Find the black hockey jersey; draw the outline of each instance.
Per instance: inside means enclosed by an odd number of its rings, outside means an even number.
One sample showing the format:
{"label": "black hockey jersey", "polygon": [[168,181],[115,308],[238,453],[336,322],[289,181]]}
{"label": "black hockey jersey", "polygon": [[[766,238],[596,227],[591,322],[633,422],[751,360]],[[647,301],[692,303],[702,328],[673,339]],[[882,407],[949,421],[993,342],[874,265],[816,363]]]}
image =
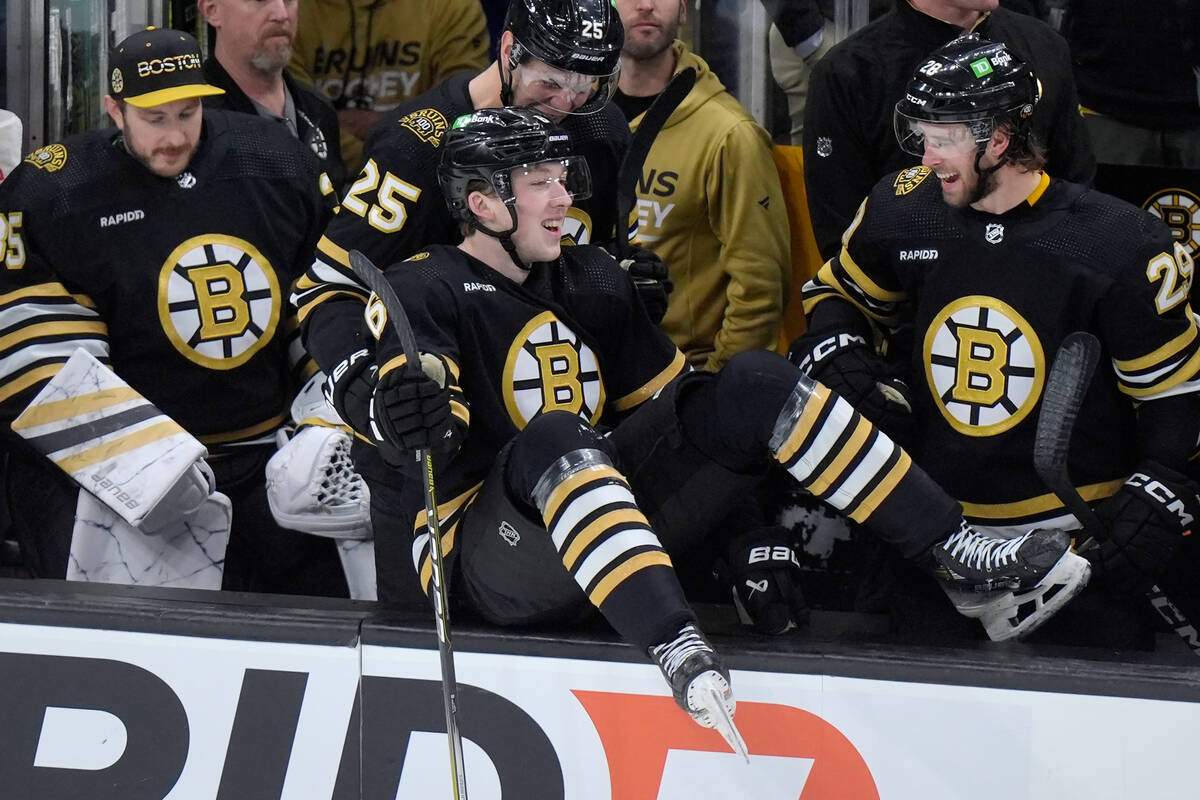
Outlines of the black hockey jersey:
{"label": "black hockey jersey", "polygon": [[913,167],[881,180],[861,207],[839,256],[826,263],[804,289],[805,307],[817,331],[844,317],[846,299],[878,324],[911,329],[911,380],[917,426],[912,456],[963,505],[969,518],[1000,525],[1054,516],[1062,507],[1040,482],[1033,469],[1033,444],[1044,383],[1060,342],[1073,330],[1091,331],[1103,343],[1101,366],[1091,384],[1073,438],[1071,474],[1087,500],[1114,493],[1137,459],[1134,403],[1200,390],[1200,339],[1188,299],[1192,263],[1158,219],[1118,199],[1043,175],[1029,199],[1001,216],[949,206],[941,199],[939,181],[926,167]]}
{"label": "black hockey jersey", "polygon": [[[436,245],[385,272],[404,305],[420,351],[442,355],[450,368],[451,411],[468,430],[460,451],[451,459],[436,459],[441,529],[450,550],[461,515],[506,443],[535,416],[553,410],[572,411],[593,425],[638,406],[687,369],[683,354],[646,315],[628,277],[608,253],[596,247],[565,248],[558,262],[534,265],[525,283],[519,285],[455,247]],[[375,299],[367,315],[378,340],[377,355],[381,376],[405,363],[402,347]],[[407,482],[418,535],[425,535],[420,482]],[[422,586],[428,582],[427,543],[421,554]]]}
{"label": "black hockey jersey", "polygon": [[[462,73],[388,112],[366,140],[364,168],[346,193],[340,210],[319,242],[316,261],[299,286],[295,297],[305,329],[305,340],[318,363],[327,370],[354,349],[355,333],[361,327],[361,304],[367,293],[348,268],[348,250],[359,249],[381,268],[407,258],[431,243],[456,244],[461,238],[446,206],[437,175],[442,137],[458,117],[474,110],[467,86],[474,75]],[[616,176],[631,134],[618,109],[608,106],[591,115],[569,115],[559,124],[570,136],[575,153],[585,157],[593,179],[592,195],[572,206],[564,225],[564,242],[573,244],[604,243],[612,239],[616,230]]]}
{"label": "black hockey jersey", "polygon": [[216,443],[259,436],[279,426],[296,386],[288,358],[289,337],[298,346],[294,317],[287,302],[290,285],[310,263],[314,246],[329,213],[318,186],[319,167],[312,152],[279,126],[259,117],[205,109],[202,141],[187,170],[174,179],[156,176],[126,152],[115,129],[90,132],[34,151],[0,187],[0,219],[6,220],[7,269],[0,271],[0,413],[5,427],[81,345],[203,442]]}

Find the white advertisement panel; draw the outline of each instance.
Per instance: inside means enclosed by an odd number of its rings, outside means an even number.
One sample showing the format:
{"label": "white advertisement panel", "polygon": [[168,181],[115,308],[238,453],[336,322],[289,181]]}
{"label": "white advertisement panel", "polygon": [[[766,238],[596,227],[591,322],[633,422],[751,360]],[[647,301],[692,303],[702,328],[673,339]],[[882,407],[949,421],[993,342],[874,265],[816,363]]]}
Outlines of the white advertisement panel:
{"label": "white advertisement panel", "polygon": [[[701,729],[676,707],[654,665],[458,652],[459,714],[471,800],[695,800],[744,797],[756,800],[1062,800],[1132,800],[1192,797],[1190,768],[1200,723],[1200,704],[738,670],[731,676],[739,703],[737,721],[752,755],[747,765],[712,731]],[[337,647],[0,623],[0,781],[6,797],[73,800],[183,800],[276,797],[285,800],[436,798],[451,796],[437,651],[372,645]]]}

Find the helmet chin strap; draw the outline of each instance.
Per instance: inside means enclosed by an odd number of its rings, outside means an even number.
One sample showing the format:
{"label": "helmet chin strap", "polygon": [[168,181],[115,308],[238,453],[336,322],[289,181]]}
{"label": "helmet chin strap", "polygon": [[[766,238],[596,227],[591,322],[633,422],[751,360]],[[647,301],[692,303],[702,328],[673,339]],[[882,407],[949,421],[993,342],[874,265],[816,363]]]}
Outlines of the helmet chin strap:
{"label": "helmet chin strap", "polygon": [[507,61],[507,74],[504,68],[504,62],[499,63],[500,68],[501,88],[500,92],[501,106],[514,106],[512,88],[513,72],[520,64],[521,56],[524,51],[522,45],[514,39]]}
{"label": "helmet chin strap", "polygon": [[989,167],[981,167],[980,162],[986,148],[986,144],[978,149],[974,161],[974,167],[979,179],[968,204],[980,201],[993,187],[992,178],[996,171],[1004,165],[1008,159],[1007,151],[1001,155],[997,163]]}
{"label": "helmet chin strap", "polygon": [[509,229],[502,231],[494,231],[481,224],[477,217],[472,216],[471,225],[477,230],[498,240],[516,266],[522,271],[527,272],[531,269],[531,265],[527,264],[518,256],[515,244],[511,238],[517,227],[515,210],[509,209],[513,224]]}

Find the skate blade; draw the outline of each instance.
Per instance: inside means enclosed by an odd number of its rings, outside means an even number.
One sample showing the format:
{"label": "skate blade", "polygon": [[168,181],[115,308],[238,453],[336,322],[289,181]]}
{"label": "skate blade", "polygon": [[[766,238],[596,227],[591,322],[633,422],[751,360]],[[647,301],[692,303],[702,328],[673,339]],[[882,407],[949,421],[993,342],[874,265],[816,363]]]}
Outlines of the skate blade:
{"label": "skate blade", "polygon": [[[955,589],[939,582],[960,613],[967,617],[979,619],[990,639],[997,642],[1024,638],[1036,630],[1051,618],[1068,602],[1081,592],[1088,582],[1091,570],[1086,560],[1068,550],[1037,586],[1024,592],[1005,590],[987,593],[973,593]],[[1028,608],[1025,618],[1018,618],[1019,609]],[[1055,592],[1047,599],[1043,599],[1052,588]]]}
{"label": "skate blade", "polygon": [[714,687],[709,686],[707,690],[710,696],[711,706],[714,711],[715,728],[730,746],[733,752],[741,756],[748,765],[750,760],[746,744],[725,704],[722,694]]}

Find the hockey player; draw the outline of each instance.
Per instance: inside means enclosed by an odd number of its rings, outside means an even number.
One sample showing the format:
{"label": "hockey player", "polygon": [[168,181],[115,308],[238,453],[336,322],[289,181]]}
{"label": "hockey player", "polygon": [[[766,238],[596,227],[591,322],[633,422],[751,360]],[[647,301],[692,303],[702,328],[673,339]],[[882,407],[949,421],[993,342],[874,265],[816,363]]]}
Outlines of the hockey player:
{"label": "hockey player", "polygon": [[[629,139],[629,130],[618,110],[607,104],[616,86],[623,32],[619,16],[607,0],[515,0],[510,5],[499,45],[500,58],[481,74],[456,76],[388,113],[366,145],[366,163],[318,245],[316,261],[298,286],[295,297],[308,350],[329,376],[329,399],[348,426],[365,435],[368,404],[374,380],[370,345],[360,334],[362,310],[367,294],[349,269],[347,251],[357,248],[379,265],[399,261],[431,243],[456,243],[460,237],[454,222],[447,214],[435,171],[442,139],[452,120],[474,109],[502,105],[536,106],[563,123],[598,180],[591,197],[572,209],[560,230],[565,241],[579,243],[608,241],[626,225],[615,218],[615,176]],[[373,520],[377,528],[391,523],[394,499],[389,476],[372,450],[355,447],[355,463],[372,488]],[[637,261],[631,269],[648,280],[647,291],[661,291],[666,266],[652,259]],[[381,601],[394,602],[399,598],[380,596]]]}
{"label": "hockey player", "polygon": [[[255,116],[202,109],[200,98],[222,91],[205,83],[197,41],[185,32],[153,28],[128,36],[110,55],[110,92],[103,101],[116,127],[75,136],[32,152],[0,188],[0,216],[7,269],[0,270],[0,413],[5,432],[78,348],[87,352],[127,383],[138,408],[105,420],[106,427],[63,430],[38,442],[40,453],[103,434],[102,447],[71,456],[70,464],[93,463],[100,457],[142,458],[153,432],[138,425],[154,407],[208,447],[208,457],[189,468],[146,517],[143,532],[153,533],[187,518],[216,486],[232,503],[233,523],[224,576],[226,588],[345,596],[346,587],[332,542],[282,530],[273,521],[265,498],[264,467],[305,363],[288,355],[298,336],[287,312],[287,288],[306,266],[329,211],[318,187],[316,156],[280,126]],[[55,465],[14,438],[7,487],[26,564],[36,577],[65,577],[79,490]],[[88,408],[87,397],[58,405]],[[55,418],[46,411],[36,422]]]}
{"label": "hockey player", "polygon": [[1034,127],[1047,150],[1048,161],[1057,176],[1089,184],[1095,175],[1095,162],[1072,76],[1072,53],[1061,35],[1034,15],[1021,13],[1000,0],[885,0],[893,9],[837,43],[813,67],[807,94],[803,140],[806,195],[816,246],[826,260],[837,254],[841,233],[849,226],[859,203],[882,176],[915,164],[915,159],[896,147],[890,126],[891,111],[908,78],[931,51],[964,33],[975,32],[991,40],[1006,42],[1011,52],[1037,68],[1045,90]]}
{"label": "hockey player", "polygon": [[[366,323],[377,339],[378,382],[372,400],[372,437],[385,461],[398,470],[416,471],[413,450],[432,449],[442,544],[453,594],[492,623],[511,625],[574,620],[594,606],[627,641],[644,650],[660,666],[680,706],[705,726],[722,718],[702,684],[717,685],[730,714],[735,710],[726,670],[700,629],[676,578],[671,557],[722,533],[710,528],[741,500],[725,476],[755,479],[771,466],[787,470],[798,482],[956,586],[1008,595],[1008,605],[989,607],[983,622],[1001,639],[1038,626],[1084,584],[1089,570],[1061,532],[1031,532],[1012,542],[980,535],[963,523],[959,506],[913,465],[907,454],[841,400],[776,354],[764,350],[739,353],[718,373],[687,370],[682,352],[646,317],[630,280],[607,252],[595,246],[561,247],[559,230],[575,197],[586,196],[590,181],[586,163],[572,152],[567,135],[542,115],[527,109],[484,109],[459,119],[442,144],[440,176],[447,203],[466,236],[460,246],[433,245],[384,272],[403,303],[420,353],[420,365],[410,365],[382,302],[370,300]],[[412,562],[428,592],[432,571],[421,481],[408,480],[402,509],[412,532]],[[770,583],[781,568],[770,551],[757,554],[748,581]]]}
{"label": "hockey player", "polygon": [[[924,163],[888,176],[875,185],[844,236],[842,249],[803,289],[810,330],[792,345],[791,358],[884,427],[912,412],[912,456],[964,506],[968,521],[1017,532],[1032,526],[1079,527],[1033,470],[1034,436],[1048,369],[1063,338],[1074,330],[1092,331],[1102,342],[1109,367],[1091,382],[1079,420],[1069,470],[1084,499],[1095,502],[1110,527],[1096,561],[1104,586],[1130,592],[1147,589],[1170,564],[1200,508],[1196,485],[1181,475],[1200,428],[1200,338],[1188,298],[1194,264],[1160,221],[1121,201],[1044,173],[1044,151],[1030,130],[1040,86],[1031,69],[1003,45],[967,35],[942,46],[919,65],[895,109],[895,131],[901,146]],[[878,333],[893,327],[906,332],[888,341],[910,355],[910,399],[905,403],[872,348]]]}

